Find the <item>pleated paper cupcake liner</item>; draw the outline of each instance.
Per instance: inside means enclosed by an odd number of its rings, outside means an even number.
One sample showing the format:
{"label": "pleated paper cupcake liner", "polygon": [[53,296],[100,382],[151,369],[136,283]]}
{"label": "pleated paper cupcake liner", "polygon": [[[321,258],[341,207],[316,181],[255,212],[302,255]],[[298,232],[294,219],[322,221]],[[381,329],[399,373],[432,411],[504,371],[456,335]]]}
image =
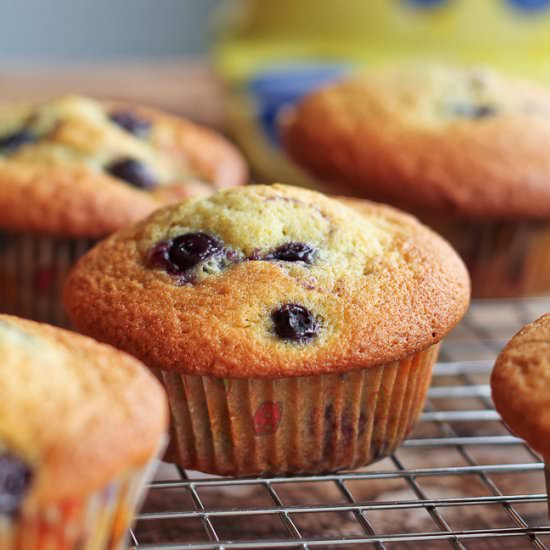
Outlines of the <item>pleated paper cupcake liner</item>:
{"label": "pleated paper cupcake liner", "polygon": [[[542,457],[544,458],[545,468],[544,467],[545,479],[546,489],[547,495],[550,495],[550,457]],[[547,498],[548,514],[550,518],[550,498]]]}
{"label": "pleated paper cupcake liner", "polygon": [[472,280],[472,294],[474,298],[517,297],[550,293],[550,221],[511,221],[479,222],[463,220],[446,220],[419,215],[420,219],[446,238],[457,251],[467,265]]}
{"label": "pleated paper cupcake liner", "polygon": [[62,290],[67,274],[78,258],[91,248],[97,241],[90,239],[67,239],[36,235],[28,233],[0,232],[0,312],[11,314],[64,327],[68,326],[68,319],[62,307]]}
{"label": "pleated paper cupcake liner", "polygon": [[168,393],[172,412],[171,441],[167,459],[187,468],[216,474],[241,476],[265,474],[317,473],[360,467],[389,455],[399,446],[414,425],[422,409],[439,346],[435,345],[407,359],[385,365],[351,371],[347,373],[273,379],[223,379],[164,371],[158,373]]}
{"label": "pleated paper cupcake liner", "polygon": [[24,509],[17,518],[0,517],[0,549],[6,550],[118,550],[127,547],[127,533],[132,523],[135,512],[141,501],[142,490],[152,473],[153,462],[144,469],[132,470],[117,478],[103,489],[93,493],[84,499],[63,502],[45,507]]}

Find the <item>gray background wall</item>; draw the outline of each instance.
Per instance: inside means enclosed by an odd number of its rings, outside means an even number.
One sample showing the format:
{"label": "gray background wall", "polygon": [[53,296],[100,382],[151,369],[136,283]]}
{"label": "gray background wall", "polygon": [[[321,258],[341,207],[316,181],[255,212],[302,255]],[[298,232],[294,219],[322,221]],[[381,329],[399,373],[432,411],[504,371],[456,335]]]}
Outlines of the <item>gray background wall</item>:
{"label": "gray background wall", "polygon": [[67,61],[123,59],[185,55],[191,55],[205,52],[208,44],[208,22],[211,11],[220,0],[0,0],[0,62],[30,60]]}

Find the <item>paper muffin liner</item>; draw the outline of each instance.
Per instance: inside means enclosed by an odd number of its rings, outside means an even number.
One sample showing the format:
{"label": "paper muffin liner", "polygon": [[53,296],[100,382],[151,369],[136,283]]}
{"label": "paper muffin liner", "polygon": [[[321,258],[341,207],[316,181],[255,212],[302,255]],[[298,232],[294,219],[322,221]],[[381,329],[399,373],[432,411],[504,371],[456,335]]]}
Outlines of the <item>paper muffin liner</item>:
{"label": "paper muffin liner", "polygon": [[550,516],[550,457],[543,457],[545,466],[544,467],[545,481],[547,496],[547,504],[549,518]]}
{"label": "paper muffin liner", "polygon": [[132,522],[135,512],[141,501],[142,489],[152,474],[154,461],[145,468],[131,470],[115,479],[104,488],[80,500],[67,501],[45,507],[37,507],[25,509],[15,518],[7,518],[0,516],[0,549],[5,550],[115,550],[127,548],[127,534]]}
{"label": "paper muffin liner", "polygon": [[473,221],[453,219],[447,220],[433,216],[417,215],[420,219],[447,239],[463,259],[468,268],[472,284],[472,294],[474,298],[494,298],[517,297],[550,293],[550,221]]}
{"label": "paper muffin liner", "polygon": [[68,319],[62,307],[62,290],[66,276],[76,260],[92,247],[98,241],[91,239],[79,239],[59,238],[28,233],[0,231],[0,312],[7,313],[60,326],[68,326]]}
{"label": "paper muffin liner", "polygon": [[345,373],[271,379],[223,379],[205,376],[188,375],[167,371],[157,372],[168,393],[172,415],[170,445],[166,459],[187,468],[216,474],[241,476],[264,474],[317,473],[360,467],[391,454],[401,443],[414,425],[422,409],[439,346],[436,345],[400,361]]}

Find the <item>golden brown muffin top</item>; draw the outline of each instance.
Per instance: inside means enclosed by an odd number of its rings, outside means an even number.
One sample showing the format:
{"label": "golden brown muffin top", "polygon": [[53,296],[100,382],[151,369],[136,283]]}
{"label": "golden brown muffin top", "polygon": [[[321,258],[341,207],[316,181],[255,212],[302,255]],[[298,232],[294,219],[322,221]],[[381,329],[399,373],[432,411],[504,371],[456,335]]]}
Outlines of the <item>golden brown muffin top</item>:
{"label": "golden brown muffin top", "polygon": [[[0,516],[10,513],[8,498],[13,487],[22,487],[21,494],[13,495],[14,505],[21,506],[78,498],[105,487],[113,478],[132,469],[141,468],[153,457],[163,439],[167,421],[166,401],[160,384],[137,360],[108,346],[96,343],[91,339],[49,326],[0,314],[0,459]],[[26,479],[26,487],[22,486],[22,479]]]}
{"label": "golden brown muffin top", "polygon": [[220,136],[185,120],[150,109],[117,103],[104,103],[78,96],[66,96],[38,105],[20,105],[8,106],[0,110],[0,227],[15,230],[46,232],[66,236],[102,236],[144,216],[160,206],[193,195],[207,195],[217,188],[245,183],[246,167],[238,152]]}
{"label": "golden brown muffin top", "polygon": [[455,212],[468,217],[516,218],[521,217],[546,218],[550,215],[550,157],[547,153],[547,144],[550,140],[550,91],[535,84],[506,77],[489,70],[416,65],[372,70],[315,91],[308,96],[283,119],[283,140],[289,153],[298,163],[321,179],[350,186],[357,196],[385,201],[407,208]]}
{"label": "golden brown muffin top", "polygon": [[424,349],[441,339],[461,318],[469,302],[469,280],[462,262],[444,241],[412,218],[389,208],[364,201],[340,202],[311,191],[282,185],[237,187],[159,210],[144,221],[102,242],[79,262],[67,281],[65,300],[70,317],[80,330],[135,354],[151,367],[224,377],[285,377],[344,371],[390,362]]}
{"label": "golden brown muffin top", "polygon": [[536,450],[546,457],[550,455],[550,314],[546,314],[534,322],[523,327],[510,341],[498,357],[491,378],[492,394],[495,406],[505,422],[515,434],[524,439]]}

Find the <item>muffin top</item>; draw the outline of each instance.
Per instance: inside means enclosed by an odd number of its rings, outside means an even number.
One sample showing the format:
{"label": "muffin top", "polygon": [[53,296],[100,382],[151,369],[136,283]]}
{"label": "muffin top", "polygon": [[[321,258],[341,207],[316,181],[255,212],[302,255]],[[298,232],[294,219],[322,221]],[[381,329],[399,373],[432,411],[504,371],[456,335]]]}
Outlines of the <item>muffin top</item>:
{"label": "muffin top", "polygon": [[489,216],[497,218],[547,218],[550,214],[550,157],[547,153],[547,144],[550,140],[550,91],[532,83],[511,79],[492,71],[480,69],[464,69],[420,65],[372,70],[313,92],[282,119],[283,140],[290,155],[301,165],[321,179],[353,188],[355,195],[385,201],[415,211],[444,211],[472,218]]}
{"label": "muffin top", "polygon": [[24,506],[76,499],[106,486],[112,478],[134,468],[142,468],[153,456],[162,441],[167,419],[165,398],[159,383],[138,361],[123,353],[85,337],[45,325],[4,315],[0,315],[0,471],[0,517],[15,514]]}
{"label": "muffin top", "polygon": [[103,241],[78,263],[66,283],[65,301],[70,317],[80,330],[135,354],[152,367],[220,377],[282,377],[345,371],[397,360],[438,342],[461,318],[469,301],[469,281],[464,266],[449,245],[414,219],[389,208],[363,201],[340,202],[311,191],[282,185],[242,187],[221,191],[207,198],[193,199],[157,211],[146,220]]}
{"label": "muffin top", "polygon": [[491,378],[492,394],[495,406],[505,422],[514,433],[525,440],[537,451],[548,457],[550,452],[550,314],[546,314],[534,322],[523,327],[511,340],[498,357]]}
{"label": "muffin top", "polygon": [[0,228],[15,230],[32,231],[75,237],[91,237],[102,236],[143,217],[162,205],[188,196],[209,194],[216,188],[245,183],[246,168],[240,154],[219,135],[182,119],[150,109],[118,103],[102,103],[84,97],[67,96],[37,105],[13,105],[0,109]]}

